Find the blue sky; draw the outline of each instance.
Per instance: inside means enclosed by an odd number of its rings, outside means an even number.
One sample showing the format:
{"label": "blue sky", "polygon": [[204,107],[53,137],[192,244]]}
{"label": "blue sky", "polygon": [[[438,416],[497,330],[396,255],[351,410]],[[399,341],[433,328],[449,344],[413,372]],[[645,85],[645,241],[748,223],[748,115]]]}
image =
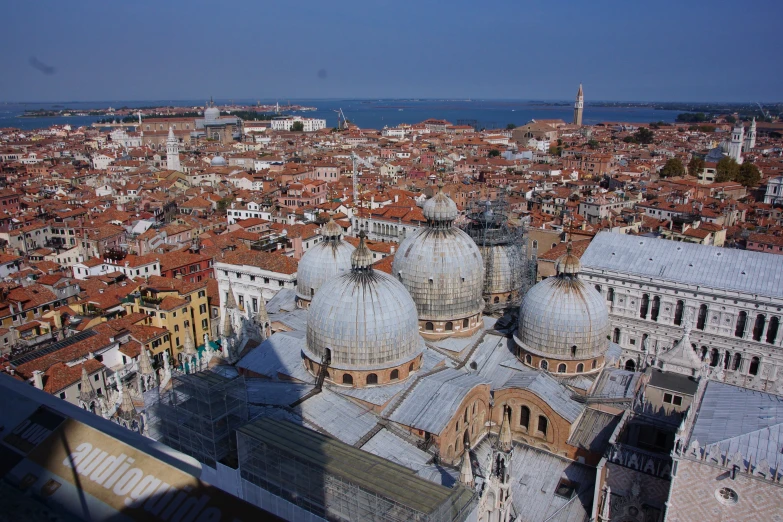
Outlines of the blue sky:
{"label": "blue sky", "polygon": [[322,2],[281,0],[185,1],[4,1],[0,6],[0,17],[4,22],[0,37],[0,101],[24,101],[186,99],[273,99],[367,97],[573,99],[578,83],[583,82],[587,100],[777,101],[782,99],[781,35],[783,1],[605,1],[575,2],[380,0]]}

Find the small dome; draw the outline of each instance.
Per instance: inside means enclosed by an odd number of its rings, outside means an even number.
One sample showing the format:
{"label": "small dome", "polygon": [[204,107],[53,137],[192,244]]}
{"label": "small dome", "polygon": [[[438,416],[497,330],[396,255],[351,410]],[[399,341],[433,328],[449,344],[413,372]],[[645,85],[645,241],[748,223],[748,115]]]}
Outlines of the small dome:
{"label": "small dome", "polygon": [[418,319],[415,305],[403,285],[387,274],[373,269],[365,264],[372,260],[367,258],[369,252],[362,243],[352,255],[355,267],[351,272],[332,279],[325,283],[313,299],[308,313],[306,356],[313,361],[321,361],[326,350],[330,350],[330,367],[345,370],[374,370],[398,366],[413,360],[422,353],[424,346],[423,341],[418,334]]}
{"label": "small dome", "polygon": [[[297,270],[297,298],[310,301],[313,297],[326,282],[338,276],[349,272],[351,268],[351,255],[355,248],[348,243],[341,240],[340,235],[343,231],[334,221],[329,222],[339,229],[339,233],[332,229],[329,235],[323,231],[324,240],[311,248],[300,259]],[[329,228],[329,223],[323,229]]]}
{"label": "small dome", "polygon": [[527,276],[528,267],[526,263],[526,256],[519,244],[510,243],[480,247],[482,258],[486,260],[487,271],[485,275],[485,294],[499,294],[524,290],[522,287]]}
{"label": "small dome", "polygon": [[515,336],[518,343],[526,350],[543,357],[551,357],[562,360],[589,359],[603,355],[608,347],[607,335],[610,329],[608,309],[602,295],[590,285],[586,285],[578,278],[579,260],[569,252],[558,260],[558,275],[544,280],[533,286],[526,294],[520,307],[518,329]]}
{"label": "small dome", "polygon": [[323,237],[328,238],[340,237],[343,233],[343,228],[334,221],[331,216],[329,220],[322,228],[321,233]]}
{"label": "small dome", "polygon": [[226,166],[227,164],[226,159],[219,155],[217,155],[211,159],[210,165],[214,167],[217,166]]}
{"label": "small dome", "polygon": [[456,205],[442,190],[443,185],[440,183],[438,191],[433,197],[426,201],[423,207],[423,214],[428,221],[431,222],[450,224],[458,217],[458,210]]}
{"label": "small dome", "polygon": [[556,273],[559,274],[573,275],[579,273],[581,269],[581,263],[579,258],[572,254],[572,246],[569,241],[567,248],[567,252],[556,260],[555,265]]}

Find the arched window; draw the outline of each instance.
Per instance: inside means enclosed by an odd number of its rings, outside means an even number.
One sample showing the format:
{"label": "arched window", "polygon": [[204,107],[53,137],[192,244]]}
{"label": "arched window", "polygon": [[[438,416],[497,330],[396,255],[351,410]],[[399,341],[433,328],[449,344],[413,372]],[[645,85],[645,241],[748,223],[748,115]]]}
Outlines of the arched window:
{"label": "arched window", "polygon": [[674,318],[674,324],[678,326],[682,324],[682,320],[684,311],[684,301],[678,300],[676,304]]}
{"label": "arched window", "polygon": [[737,322],[734,335],[737,337],[743,337],[745,332],[747,321],[747,312],[741,311],[738,316]]}
{"label": "arched window", "polygon": [[736,371],[740,368],[742,360],[741,354],[739,353],[735,353],[734,355],[731,369]]}
{"label": "arched window", "polygon": [[635,364],[634,360],[630,359],[626,362],[625,366],[625,370],[630,371],[635,371]]}
{"label": "arched window", "polygon": [[571,353],[572,357],[575,357],[577,352],[577,347],[578,346],[575,345],[571,346]]}
{"label": "arched window", "polygon": [[699,309],[696,328],[700,330],[704,330],[706,325],[707,313],[707,304],[702,304]]}
{"label": "arched window", "polygon": [[558,370],[557,368],[558,373],[566,373],[566,364],[562,363],[561,362],[558,366]]}
{"label": "arched window", "polygon": [[343,374],[342,381],[343,384],[352,385],[353,383],[353,377],[349,374]]}
{"label": "arched window", "polygon": [[641,301],[640,310],[640,317],[646,319],[647,317],[649,306],[649,294],[643,294]]}
{"label": "arched window", "polygon": [[408,369],[409,373],[414,371],[414,364],[415,363],[411,362]]}
{"label": "arched window", "polygon": [[538,419],[538,430],[541,434],[545,435],[547,434],[548,422],[547,418],[543,416],[539,416]]}
{"label": "arched window", "polygon": [[717,348],[713,348],[710,353],[710,366],[714,367],[718,365],[719,355]]}
{"label": "arched window", "polygon": [[542,360],[540,363],[540,368],[545,371],[548,370],[548,363],[546,360]]}
{"label": "arched window", "polygon": [[613,333],[613,337],[612,341],[615,343],[619,343],[620,341],[620,330],[619,328],[615,328]]}
{"label": "arched window", "polygon": [[703,361],[706,360],[708,349],[706,346],[702,346],[701,351],[701,355],[700,359]]}
{"label": "arched window", "polygon": [[723,368],[726,370],[728,370],[730,366],[731,360],[731,353],[727,350],[724,355]]}
{"label": "arched window", "polygon": [[584,365],[583,363],[579,363],[576,368],[576,372],[578,373],[582,373],[584,370]]}
{"label": "arched window", "polygon": [[773,316],[770,320],[766,338],[766,342],[770,344],[774,343],[778,333],[780,320],[779,317]]}
{"label": "arched window", "polygon": [[378,380],[378,376],[374,373],[369,373],[366,378],[366,382],[368,385],[371,384],[377,384]]}
{"label": "arched window", "polygon": [[398,380],[399,378],[399,370],[395,369],[390,372],[390,380]]}
{"label": "arched window", "polygon": [[463,321],[463,328],[468,328],[469,326],[469,318],[465,318]]}
{"label": "arched window", "polygon": [[530,354],[526,354],[525,357],[525,363],[529,365],[532,365],[532,357]]}
{"label": "arched window", "polygon": [[595,286],[596,292],[597,290],[600,294],[601,292],[601,286],[597,284]]}
{"label": "arched window", "polygon": [[533,240],[532,243],[532,247],[533,249],[537,249],[538,248],[538,244],[537,240]]}
{"label": "arched window", "polygon": [[615,302],[614,301],[614,289],[610,287],[607,292],[607,300],[611,303]]}
{"label": "arched window", "polygon": [[445,323],[445,330],[448,331],[453,331],[453,322],[449,321]]}
{"label": "arched window", "polygon": [[434,330],[434,326],[432,322],[426,322],[425,325],[425,330],[428,331],[432,331]]}
{"label": "arched window", "polygon": [[494,300],[494,304],[498,304],[500,300],[498,296],[495,296],[493,302]]}
{"label": "arched window", "polygon": [[758,314],[754,325],[753,336],[753,341],[761,341],[761,339],[763,332],[766,320],[765,316],[761,314]]}
{"label": "arched window", "polygon": [[530,428],[529,427],[530,415],[530,409],[526,406],[522,406],[520,412],[520,426],[526,429]]}
{"label": "arched window", "polygon": [[760,361],[758,357],[753,357],[750,364],[749,369],[749,374],[754,376],[758,374],[758,372]]}
{"label": "arched window", "polygon": [[595,369],[597,365],[597,361],[595,360],[593,360],[591,364],[591,369]]}
{"label": "arched window", "polygon": [[659,320],[658,319],[660,308],[660,304],[661,300],[659,296],[655,296],[653,299],[651,313],[651,317],[650,315],[651,320],[655,321]]}

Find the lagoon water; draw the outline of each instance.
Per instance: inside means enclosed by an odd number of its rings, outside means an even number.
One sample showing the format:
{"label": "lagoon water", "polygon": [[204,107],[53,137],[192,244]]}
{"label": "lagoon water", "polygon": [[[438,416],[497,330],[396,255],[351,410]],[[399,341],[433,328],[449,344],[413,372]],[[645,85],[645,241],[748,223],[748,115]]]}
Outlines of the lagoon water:
{"label": "lagoon water", "polygon": [[[326,118],[329,128],[337,125],[336,110],[342,109],[346,117],[361,128],[381,129],[385,126],[393,127],[401,123],[417,123],[429,118],[444,119],[454,124],[464,123],[482,128],[499,128],[511,123],[522,125],[533,119],[561,119],[569,123],[573,116],[572,102],[537,102],[518,100],[410,100],[317,99],[261,100],[261,104],[288,103],[317,108],[317,110],[298,113],[305,117]],[[25,110],[67,108],[77,110],[83,110],[127,107],[132,108],[155,106],[193,107],[205,105],[201,100],[149,100],[145,101],[64,102],[38,103],[0,103],[0,128],[13,127],[27,130],[67,124],[76,127],[90,124],[102,118],[97,116],[82,116],[35,118],[20,118]],[[649,108],[593,107],[586,103],[583,122],[589,124],[612,122],[647,123],[661,121],[672,122],[681,111],[659,110]],[[257,100],[230,100],[234,104],[255,104]],[[228,104],[229,100],[216,100],[217,105]]]}

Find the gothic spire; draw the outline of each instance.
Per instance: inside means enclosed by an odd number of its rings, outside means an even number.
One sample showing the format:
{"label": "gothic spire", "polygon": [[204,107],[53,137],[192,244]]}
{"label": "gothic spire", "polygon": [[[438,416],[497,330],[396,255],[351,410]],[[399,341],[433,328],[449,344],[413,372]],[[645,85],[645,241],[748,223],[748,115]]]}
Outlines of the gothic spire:
{"label": "gothic spire", "polygon": [[183,348],[184,348],[183,352],[185,356],[193,356],[197,354],[194,341],[190,331],[190,327],[186,327],[184,334]]}
{"label": "gothic spire", "polygon": [[85,364],[82,364],[82,370],[80,392],[80,400],[86,404],[88,404],[97,397],[97,395],[93,388],[86,370]]}
{"label": "gothic spire", "polygon": [[512,446],[512,440],[510,428],[508,418],[508,414],[505,406],[504,405],[502,414],[503,416],[498,440],[501,451],[509,451]]}
{"label": "gothic spire", "polygon": [[228,309],[236,309],[238,308],[231,284],[230,280],[229,282],[226,303],[225,307],[228,311]]}
{"label": "gothic spire", "polygon": [[474,478],[471,464],[470,459],[469,447],[466,443],[465,449],[462,460],[460,470],[460,482],[468,487],[472,487],[474,484]]}
{"label": "gothic spire", "polygon": [[146,349],[142,348],[139,358],[139,370],[142,375],[147,376],[153,374],[154,372],[149,356]]}

